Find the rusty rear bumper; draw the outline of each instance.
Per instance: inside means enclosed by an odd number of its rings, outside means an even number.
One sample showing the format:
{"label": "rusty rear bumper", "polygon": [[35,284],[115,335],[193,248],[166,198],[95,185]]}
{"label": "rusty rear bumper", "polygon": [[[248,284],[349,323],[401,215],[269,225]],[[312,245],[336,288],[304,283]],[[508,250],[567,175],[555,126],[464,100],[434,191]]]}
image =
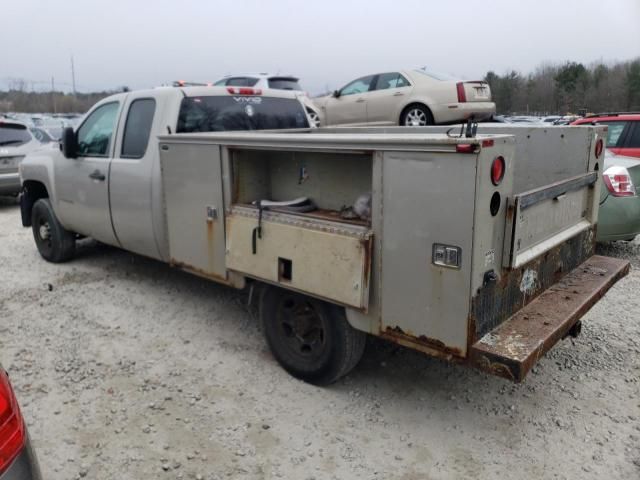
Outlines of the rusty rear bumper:
{"label": "rusty rear bumper", "polygon": [[518,382],[522,381],[537,360],[560,340],[565,337],[571,328],[616,282],[629,272],[629,261],[601,256],[593,256],[587,260],[541,294],[534,300],[497,327],[480,338],[469,350],[469,360],[471,364],[490,373]]}

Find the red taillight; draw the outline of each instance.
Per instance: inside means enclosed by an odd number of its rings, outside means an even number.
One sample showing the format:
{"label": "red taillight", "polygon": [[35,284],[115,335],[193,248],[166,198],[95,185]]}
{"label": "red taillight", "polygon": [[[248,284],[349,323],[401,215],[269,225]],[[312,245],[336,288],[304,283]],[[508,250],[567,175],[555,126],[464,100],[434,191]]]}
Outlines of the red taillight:
{"label": "red taillight", "polygon": [[497,186],[503,180],[506,168],[504,157],[500,156],[495,158],[491,166],[491,180],[493,185]]}
{"label": "red taillight", "polygon": [[24,423],[14,394],[5,372],[0,369],[0,475],[8,468],[24,446],[25,440],[25,434]]}
{"label": "red taillight", "polygon": [[227,89],[228,93],[238,95],[261,95],[262,93],[261,89],[256,89],[245,87],[227,87]]}
{"label": "red taillight", "polygon": [[458,82],[456,86],[457,90],[458,101],[459,103],[463,103],[467,101],[466,98],[466,94],[464,86],[464,82]]}
{"label": "red taillight", "polygon": [[596,143],[595,150],[595,155],[597,159],[600,158],[601,155],[603,151],[604,145],[603,141],[602,139],[598,139]]}
{"label": "red taillight", "polygon": [[635,196],[635,188],[628,172],[625,167],[617,166],[612,166],[603,173],[603,180],[605,185],[611,194],[612,195],[617,197],[628,196]]}
{"label": "red taillight", "polygon": [[456,152],[459,153],[474,153],[476,148],[476,145],[472,144],[457,144],[456,147]]}

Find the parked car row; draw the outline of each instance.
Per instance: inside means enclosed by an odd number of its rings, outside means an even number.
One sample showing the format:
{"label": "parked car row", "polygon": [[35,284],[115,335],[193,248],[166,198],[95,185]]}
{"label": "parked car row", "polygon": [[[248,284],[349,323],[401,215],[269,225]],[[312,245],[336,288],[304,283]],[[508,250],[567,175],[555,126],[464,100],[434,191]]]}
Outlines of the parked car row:
{"label": "parked car row", "polygon": [[28,127],[25,123],[0,119],[0,195],[4,195],[17,194],[20,190],[19,165],[25,155],[41,147],[45,144],[56,140],[52,135],[42,128],[36,127]]}
{"label": "parked car row", "polygon": [[360,126],[389,125],[420,126],[455,123],[464,121],[471,117],[477,120],[487,120],[495,114],[495,104],[491,100],[491,91],[487,81],[466,81],[422,68],[372,74],[357,78],[331,93],[311,99],[301,87],[298,78],[290,75],[272,75],[268,73],[229,75],[212,84],[216,86],[267,88],[298,92],[315,126]]}

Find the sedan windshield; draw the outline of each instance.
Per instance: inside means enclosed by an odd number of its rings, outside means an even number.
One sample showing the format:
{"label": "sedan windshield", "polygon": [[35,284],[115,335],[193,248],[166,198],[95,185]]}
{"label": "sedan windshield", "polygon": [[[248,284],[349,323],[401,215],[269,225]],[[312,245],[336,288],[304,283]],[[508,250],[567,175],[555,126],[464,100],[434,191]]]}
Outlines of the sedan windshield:
{"label": "sedan windshield", "polygon": [[302,104],[297,99],[254,96],[205,96],[201,97],[187,97],[182,100],[177,129],[177,133],[251,130],[274,129],[308,128],[309,124]]}

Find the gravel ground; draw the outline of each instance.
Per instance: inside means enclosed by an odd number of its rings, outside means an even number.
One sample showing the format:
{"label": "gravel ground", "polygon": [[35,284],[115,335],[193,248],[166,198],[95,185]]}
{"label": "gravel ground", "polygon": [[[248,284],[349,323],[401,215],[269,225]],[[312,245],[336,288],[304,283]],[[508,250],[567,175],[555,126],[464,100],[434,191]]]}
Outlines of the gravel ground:
{"label": "gravel ground", "polygon": [[64,265],[51,265],[40,259],[29,231],[19,226],[19,209],[9,200],[0,200],[0,361],[12,376],[46,479],[148,479],[354,479],[563,478],[570,479],[632,479],[640,474],[640,334],[637,315],[640,310],[640,244],[618,243],[602,248],[604,253],[631,259],[636,268],[584,317],[582,337],[562,342],[543,359],[524,383],[517,385],[371,339],[362,362],[351,375],[330,388],[317,388],[291,378],[275,363],[262,340],[253,310],[247,308],[245,294],[177,271],[161,263],[89,241],[81,242],[76,260]]}

